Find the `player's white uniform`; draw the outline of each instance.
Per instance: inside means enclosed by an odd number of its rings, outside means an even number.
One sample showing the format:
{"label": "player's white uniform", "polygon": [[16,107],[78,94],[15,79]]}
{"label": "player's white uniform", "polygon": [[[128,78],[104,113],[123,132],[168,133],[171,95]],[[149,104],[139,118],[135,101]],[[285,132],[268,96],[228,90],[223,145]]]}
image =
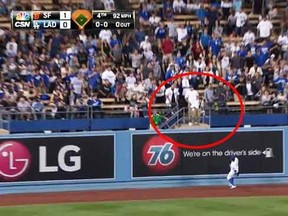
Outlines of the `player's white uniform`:
{"label": "player's white uniform", "polygon": [[234,161],[231,161],[230,166],[230,171],[227,176],[227,180],[228,180],[236,176],[236,175],[239,171],[239,161],[237,157],[236,156]]}

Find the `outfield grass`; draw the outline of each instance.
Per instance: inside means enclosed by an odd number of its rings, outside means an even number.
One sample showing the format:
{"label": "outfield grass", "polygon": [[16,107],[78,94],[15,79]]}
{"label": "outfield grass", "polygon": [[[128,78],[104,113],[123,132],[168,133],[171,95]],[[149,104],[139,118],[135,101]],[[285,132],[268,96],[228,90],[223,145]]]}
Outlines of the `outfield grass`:
{"label": "outfield grass", "polygon": [[282,216],[288,216],[288,197],[258,197],[256,198],[235,198],[195,199],[173,200],[151,201],[123,202],[88,203],[45,205],[2,207],[0,209],[0,216],[203,216]]}

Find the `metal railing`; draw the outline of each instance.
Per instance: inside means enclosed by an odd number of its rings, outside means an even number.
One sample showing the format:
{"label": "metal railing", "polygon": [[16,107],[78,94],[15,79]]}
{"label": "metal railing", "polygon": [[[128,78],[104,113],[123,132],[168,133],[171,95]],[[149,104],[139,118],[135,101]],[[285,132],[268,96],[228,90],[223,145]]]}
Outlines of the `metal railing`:
{"label": "metal railing", "polygon": [[[89,106],[66,106],[68,107],[63,107],[56,110],[51,107],[45,107],[42,111],[37,111],[30,109],[26,112],[21,112],[15,107],[0,107],[0,120],[4,121],[19,120],[38,120],[43,119],[41,120],[60,119],[89,119],[111,117],[125,117],[130,116],[130,112],[128,107],[128,110],[120,109],[117,108],[108,110]],[[171,112],[171,108],[153,108],[153,111],[160,112],[167,116]],[[137,110],[141,113],[140,117],[148,117],[148,110],[147,106],[143,106]]]}

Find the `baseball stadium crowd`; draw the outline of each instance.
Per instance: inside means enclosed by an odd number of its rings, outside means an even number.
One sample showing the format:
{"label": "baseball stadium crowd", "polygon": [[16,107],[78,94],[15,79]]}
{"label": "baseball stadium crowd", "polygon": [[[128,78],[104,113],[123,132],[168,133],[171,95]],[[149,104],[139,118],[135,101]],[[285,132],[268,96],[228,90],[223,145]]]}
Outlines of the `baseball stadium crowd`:
{"label": "baseball stadium crowd", "polygon": [[[141,109],[147,106],[151,93],[164,81],[179,73],[190,72],[204,72],[220,76],[234,86],[245,101],[259,101],[260,105],[279,107],[288,103],[288,42],[287,19],[282,20],[280,28],[276,30],[273,26],[272,19],[279,16],[273,0],[266,0],[262,12],[253,0],[226,0],[220,1],[164,0],[160,8],[157,0],[139,0],[136,30],[55,31],[24,31],[0,30],[0,102],[1,110],[19,112],[21,119],[31,119],[36,117],[32,114],[49,111],[52,118],[64,118],[59,113],[69,110],[80,111],[92,107],[96,110],[103,110],[104,98],[114,98],[116,104],[124,104],[124,110],[130,113],[132,117],[138,117]],[[201,107],[209,107],[216,109],[227,106],[227,102],[237,100],[231,89],[218,80],[207,76],[192,75],[180,78],[162,87],[156,96],[155,103],[171,106],[190,107],[194,116],[198,116]],[[28,10],[40,8],[37,2],[24,7],[20,4],[12,5],[13,1],[0,0],[1,7],[0,16],[7,16],[11,10]],[[244,4],[254,5],[254,15],[259,13],[259,21],[254,28],[249,21],[251,15],[242,10]],[[176,22],[174,17],[185,14],[195,14],[198,19],[197,24],[188,21]],[[113,0],[103,0],[102,8],[115,8]],[[76,9],[67,4],[65,9]],[[91,5],[81,5],[90,9]]]}

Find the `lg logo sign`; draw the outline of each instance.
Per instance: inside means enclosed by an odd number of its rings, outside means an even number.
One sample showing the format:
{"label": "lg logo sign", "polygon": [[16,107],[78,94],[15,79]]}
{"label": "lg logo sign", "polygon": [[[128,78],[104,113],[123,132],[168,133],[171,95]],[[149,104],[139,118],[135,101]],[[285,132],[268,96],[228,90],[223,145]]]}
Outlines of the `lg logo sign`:
{"label": "lg logo sign", "polygon": [[[8,141],[0,144],[0,178],[1,178],[7,181],[13,181],[17,180],[26,175],[27,172],[31,166],[31,164],[37,162],[32,160],[31,155],[27,147],[22,144],[18,142],[12,141]],[[48,153],[47,152],[47,147],[43,146],[39,146],[39,173],[54,173],[59,172],[59,168],[60,169],[65,172],[75,172],[81,170],[81,156],[79,155],[80,149],[78,146],[72,145],[68,145],[63,147],[59,150],[57,158],[55,158],[58,163],[57,167],[56,165],[52,166],[47,164]],[[76,156],[69,156],[67,161],[67,154],[73,152],[79,154]]]}
{"label": "lg logo sign", "polygon": [[159,136],[154,136],[148,140],[145,145],[142,152],[142,156],[144,164],[151,170],[157,173],[163,173],[168,172],[168,171],[173,169],[177,164],[179,160],[179,151],[178,147],[168,142]]}
{"label": "lg logo sign", "polygon": [[73,164],[74,165],[67,165],[65,161],[66,155],[67,153],[72,151],[73,152],[78,153],[81,149],[77,146],[73,145],[69,145],[61,148],[58,154],[58,159],[57,157],[58,165],[59,166],[48,166],[47,163],[47,147],[41,146],[40,145],[39,152],[39,172],[58,172],[59,168],[64,171],[69,172],[73,172],[77,171],[81,169],[81,157],[79,156],[71,156],[69,162]]}
{"label": "lg logo sign", "polygon": [[25,175],[29,168],[31,164],[31,157],[30,153],[26,147],[20,143],[11,141],[9,142],[5,142],[0,145],[0,177],[1,177],[5,180],[12,180],[10,181],[16,180],[20,178]]}

